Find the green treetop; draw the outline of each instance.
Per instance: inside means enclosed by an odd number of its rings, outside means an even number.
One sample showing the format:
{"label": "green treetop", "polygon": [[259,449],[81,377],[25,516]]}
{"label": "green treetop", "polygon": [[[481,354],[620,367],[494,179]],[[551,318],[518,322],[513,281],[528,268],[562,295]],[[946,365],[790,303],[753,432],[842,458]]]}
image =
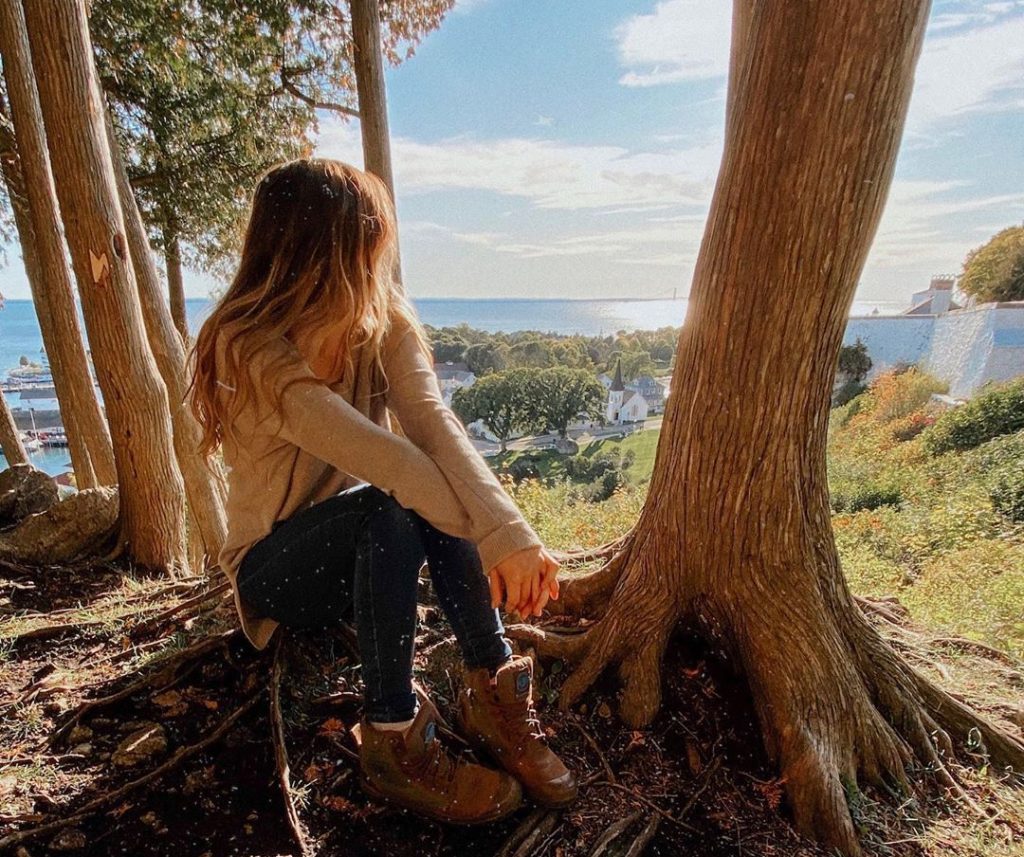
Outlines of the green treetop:
{"label": "green treetop", "polygon": [[984,245],[971,251],[966,257],[959,285],[960,289],[980,302],[1017,301],[1024,300],[1024,225],[1006,228],[998,233]]}

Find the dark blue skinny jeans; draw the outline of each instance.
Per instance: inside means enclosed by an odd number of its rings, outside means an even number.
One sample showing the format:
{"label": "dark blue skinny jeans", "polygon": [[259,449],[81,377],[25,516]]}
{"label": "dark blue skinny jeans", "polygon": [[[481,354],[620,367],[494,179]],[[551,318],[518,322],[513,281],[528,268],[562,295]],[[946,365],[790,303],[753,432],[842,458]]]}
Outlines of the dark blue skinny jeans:
{"label": "dark blue skinny jeans", "polygon": [[512,656],[498,614],[490,605],[489,586],[474,544],[443,533],[375,487],[363,484],[326,499],[276,524],[272,532],[249,548],[238,571],[240,598],[254,611],[293,628],[327,627],[353,615],[360,649],[365,698],[364,713],[371,722],[399,722],[413,718],[416,704],[412,680],[419,570],[426,559],[437,598],[454,631],[468,668],[496,668]]}

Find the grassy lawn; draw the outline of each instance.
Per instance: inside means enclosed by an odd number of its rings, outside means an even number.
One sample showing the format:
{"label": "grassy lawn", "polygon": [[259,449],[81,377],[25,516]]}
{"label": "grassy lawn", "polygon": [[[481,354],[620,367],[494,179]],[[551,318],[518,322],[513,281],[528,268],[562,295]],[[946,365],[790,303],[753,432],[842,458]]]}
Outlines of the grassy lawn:
{"label": "grassy lawn", "polygon": [[[581,445],[580,456],[593,457],[603,452],[609,452],[617,448],[624,454],[632,450],[636,458],[628,471],[631,483],[638,484],[646,483],[652,473],[660,429],[649,429],[621,438],[603,438]],[[507,472],[516,461],[525,460],[532,462],[539,472],[542,479],[558,481],[565,478],[565,456],[552,449],[539,450],[510,451],[488,458],[490,465],[497,472]]]}

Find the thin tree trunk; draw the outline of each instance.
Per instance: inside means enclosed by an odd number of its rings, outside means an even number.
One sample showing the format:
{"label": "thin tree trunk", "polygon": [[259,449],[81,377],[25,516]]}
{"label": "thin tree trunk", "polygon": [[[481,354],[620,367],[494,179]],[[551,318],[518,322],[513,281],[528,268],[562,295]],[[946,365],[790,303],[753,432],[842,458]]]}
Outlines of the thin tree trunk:
{"label": "thin tree trunk", "polygon": [[[27,278],[33,297],[33,307],[42,332],[63,424],[68,439],[69,451],[76,484],[80,488],[91,488],[99,485],[92,463],[90,454],[76,419],[62,358],[60,337],[55,336],[55,322],[46,288],[47,281],[42,272],[42,263],[31,223],[22,167],[13,130],[0,94],[0,167],[10,200]],[[84,347],[81,355],[85,362]],[[77,334],[77,318],[74,330]]]}
{"label": "thin tree trunk", "polygon": [[186,565],[183,481],[173,456],[167,394],[146,339],[104,122],[105,112],[94,67],[84,6],[77,0],[25,0],[24,9],[56,186],[73,263],[78,279],[88,333],[111,428],[119,484],[121,536],[134,559],[143,566],[166,569]]}
{"label": "thin tree trunk", "polygon": [[53,373],[55,386],[68,439],[78,487],[100,484],[113,485],[117,477],[109,430],[98,401],[78,319],[75,296],[67,263],[39,103],[33,76],[24,19],[19,0],[0,0],[0,51],[3,57],[5,79],[16,143],[17,163],[3,164],[36,312]]}
{"label": "thin tree trunk", "polygon": [[[354,50],[354,64],[359,110],[361,136],[365,169],[377,176],[385,183],[394,201],[395,191],[391,153],[379,4],[376,0],[350,0],[350,9]],[[400,260],[396,256],[394,276],[401,283]]]}
{"label": "thin tree trunk", "polygon": [[184,343],[172,320],[162,293],[162,285],[148,240],[145,225],[130,183],[110,116],[106,110],[105,126],[113,161],[116,182],[127,231],[129,252],[133,263],[140,302],[150,345],[168,392],[176,458],[183,477],[188,504],[188,514],[205,547],[211,564],[215,562],[226,536],[225,482],[219,462],[215,459],[206,459],[200,454],[201,430],[185,401],[188,384]]}
{"label": "thin tree trunk", "polygon": [[0,390],[0,449],[3,453],[9,467],[19,464],[30,464],[28,456],[4,394]]}
{"label": "thin tree trunk", "polygon": [[183,342],[189,343],[189,335],[185,300],[179,239],[172,227],[165,231],[164,241],[165,245],[165,259],[171,316]]}

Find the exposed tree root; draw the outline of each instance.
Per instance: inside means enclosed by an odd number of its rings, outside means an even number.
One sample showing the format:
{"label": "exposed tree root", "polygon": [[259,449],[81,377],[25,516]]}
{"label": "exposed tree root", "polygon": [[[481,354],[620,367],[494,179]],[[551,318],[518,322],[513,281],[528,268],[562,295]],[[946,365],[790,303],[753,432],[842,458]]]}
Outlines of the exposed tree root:
{"label": "exposed tree root", "polygon": [[508,635],[531,644],[540,656],[560,658],[575,667],[561,689],[559,703],[563,710],[573,705],[607,667],[616,665],[622,684],[619,714],[629,726],[645,727],[657,713],[661,698],[661,661],[669,637],[681,615],[699,614],[718,643],[726,643],[747,675],[769,753],[779,766],[798,830],[851,856],[861,852],[849,809],[850,794],[859,780],[891,792],[910,793],[908,771],[916,763],[974,813],[985,816],[956,780],[949,765],[958,758],[975,762],[984,757],[1002,771],[1024,774],[1024,744],[940,688],[908,664],[863,616],[866,612],[901,630],[907,614],[896,601],[857,599],[854,604],[843,590],[822,589],[826,603],[814,607],[815,594],[791,593],[793,603],[767,602],[756,616],[717,603],[706,617],[698,606],[674,607],[677,596],[652,597],[649,584],[656,573],[642,554],[620,540],[602,568],[566,579],[557,612],[602,618],[580,633],[559,633],[527,625],[511,626]]}
{"label": "exposed tree root", "polygon": [[1024,782],[1024,743],[997,726],[949,693],[936,686],[925,677],[914,672],[914,679],[917,690],[935,722],[951,735],[955,736],[969,747],[975,746],[987,755],[995,767],[1013,773],[1019,781]]}
{"label": "exposed tree root", "polygon": [[601,560],[609,560],[623,545],[628,544],[632,534],[632,529],[618,538],[597,547],[570,551],[552,551],[553,555],[562,563],[571,564],[585,564]]}
{"label": "exposed tree root", "polygon": [[648,845],[656,834],[659,827],[661,819],[658,815],[652,815],[649,820],[631,844],[624,857],[639,857],[645,852]]}
{"label": "exposed tree root", "polygon": [[1010,667],[1019,669],[1021,665],[1020,661],[1008,654],[978,641],[955,637],[933,637],[928,640],[929,644],[951,650],[968,652],[987,659],[995,661]]}
{"label": "exposed tree root", "polygon": [[161,662],[158,668],[136,680],[117,692],[85,702],[72,712],[68,719],[50,736],[50,745],[56,744],[87,714],[97,709],[111,705],[129,697],[142,689],[161,685],[163,690],[181,680],[187,674],[180,671],[183,666],[194,666],[200,657],[210,650],[227,645],[229,641],[240,633],[239,628],[230,630],[203,638],[190,646],[175,653]]}
{"label": "exposed tree root", "polygon": [[553,828],[559,814],[543,809],[535,809],[517,826],[496,853],[494,857],[515,857],[515,855],[530,853],[530,849]]}
{"label": "exposed tree root", "polygon": [[281,634],[276,644],[270,682],[270,708],[274,753],[278,778],[285,806],[285,813],[294,839],[300,850],[302,857],[311,857],[315,852],[306,832],[305,827],[298,813],[291,786],[289,762],[284,725],[280,703],[280,689],[284,668],[283,652],[285,635]]}
{"label": "exposed tree root", "polygon": [[560,595],[558,601],[549,601],[548,608],[553,615],[564,614],[582,618],[597,618],[601,616],[617,584],[626,560],[626,550],[609,552],[607,561],[597,569],[580,574],[564,575],[560,578]]}
{"label": "exposed tree root", "polygon": [[642,811],[636,811],[611,824],[598,839],[590,853],[590,857],[601,857],[607,850],[609,846],[642,816]]}

